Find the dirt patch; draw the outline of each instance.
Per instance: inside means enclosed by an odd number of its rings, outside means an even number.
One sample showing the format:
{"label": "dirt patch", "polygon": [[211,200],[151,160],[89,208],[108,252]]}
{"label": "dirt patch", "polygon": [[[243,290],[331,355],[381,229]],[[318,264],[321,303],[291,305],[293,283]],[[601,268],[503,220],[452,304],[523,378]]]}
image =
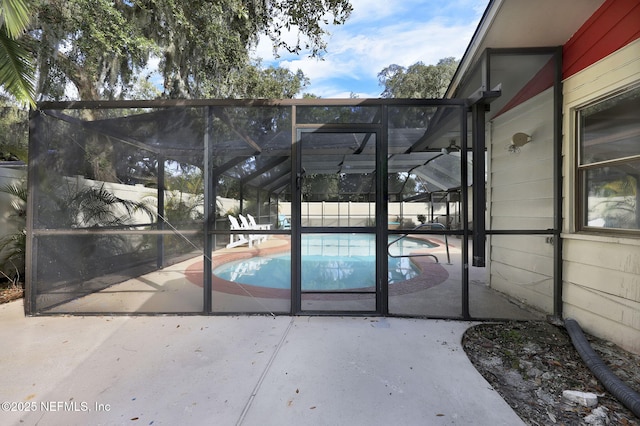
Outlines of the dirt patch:
{"label": "dirt patch", "polygon": [[0,287],[0,304],[5,303],[22,298],[24,294],[24,290],[19,286],[15,286],[12,285],[8,286],[4,286]]}
{"label": "dirt patch", "polygon": [[[525,422],[530,425],[640,425],[640,420],[629,410],[609,393],[582,361],[565,329],[543,321],[529,322],[511,322],[495,324],[482,324],[470,328],[463,337],[463,347],[474,366]],[[632,354],[606,341],[586,335],[592,347],[615,374],[635,391],[640,392],[640,355]],[[598,397],[598,404],[589,408],[564,399],[562,393],[566,390],[595,393]]]}

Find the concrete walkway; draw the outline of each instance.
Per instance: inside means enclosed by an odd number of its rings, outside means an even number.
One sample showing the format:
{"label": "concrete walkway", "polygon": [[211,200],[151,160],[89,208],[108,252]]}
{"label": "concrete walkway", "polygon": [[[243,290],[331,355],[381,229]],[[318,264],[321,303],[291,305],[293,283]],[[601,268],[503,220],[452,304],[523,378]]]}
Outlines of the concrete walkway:
{"label": "concrete walkway", "polygon": [[366,317],[271,317],[267,316],[219,317],[196,316],[114,317],[24,317],[22,300],[0,306],[0,339],[2,346],[0,399],[3,403],[0,418],[1,425],[238,425],[523,425],[519,418],[474,368],[461,347],[461,337],[471,323],[449,321]]}

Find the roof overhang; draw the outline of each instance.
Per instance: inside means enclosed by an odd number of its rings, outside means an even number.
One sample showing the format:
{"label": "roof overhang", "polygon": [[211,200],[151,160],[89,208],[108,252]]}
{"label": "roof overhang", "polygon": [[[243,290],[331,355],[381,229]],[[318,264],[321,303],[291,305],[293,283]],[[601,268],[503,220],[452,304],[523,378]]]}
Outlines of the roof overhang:
{"label": "roof overhang", "polygon": [[[549,61],[531,54],[535,48],[546,47],[555,47],[564,45],[592,14],[603,4],[605,0],[491,0],[477,28],[446,93],[445,98],[461,98],[481,88],[476,85],[483,81],[482,71],[478,65],[483,61],[487,49],[503,50],[516,55],[519,49],[528,54],[492,70],[492,84],[503,83],[502,92],[503,103],[507,102]],[[494,87],[484,87],[483,90],[490,90]],[[507,80],[511,84],[503,84]]]}

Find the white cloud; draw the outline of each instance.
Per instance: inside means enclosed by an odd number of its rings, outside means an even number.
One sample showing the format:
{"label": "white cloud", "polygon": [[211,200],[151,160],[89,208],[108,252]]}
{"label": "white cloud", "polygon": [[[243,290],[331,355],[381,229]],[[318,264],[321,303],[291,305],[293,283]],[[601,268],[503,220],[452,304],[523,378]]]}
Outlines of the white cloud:
{"label": "white cloud", "polygon": [[[348,97],[352,91],[362,97],[377,97],[383,89],[377,83],[377,74],[384,68],[392,64],[408,66],[420,61],[430,65],[445,57],[453,56],[459,59],[463,54],[474,32],[482,12],[486,6],[488,0],[461,0],[445,2],[438,0],[406,0],[399,2],[372,0],[352,0],[354,11],[346,25],[330,28],[331,36],[327,39],[328,51],[321,61],[307,56],[284,55],[272,63],[271,48],[268,40],[262,40],[256,54],[267,64],[279,65],[295,71],[300,68],[311,81],[311,86],[306,91],[324,97]],[[289,40],[295,40],[295,35],[288,35]]]}
{"label": "white cloud", "polygon": [[374,21],[383,21],[391,17],[398,15],[399,11],[404,10],[411,6],[416,1],[406,1],[398,2],[375,0],[351,0],[353,11],[348,24],[356,24],[361,22],[370,23]]}

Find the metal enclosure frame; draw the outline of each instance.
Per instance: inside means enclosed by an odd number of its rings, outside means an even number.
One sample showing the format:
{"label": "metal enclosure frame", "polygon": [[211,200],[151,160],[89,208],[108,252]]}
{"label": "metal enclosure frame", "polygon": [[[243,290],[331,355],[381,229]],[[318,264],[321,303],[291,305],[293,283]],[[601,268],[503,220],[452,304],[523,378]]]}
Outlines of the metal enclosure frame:
{"label": "metal enclosure frame", "polygon": [[[410,108],[431,107],[438,111],[449,109],[450,114],[442,121],[442,125],[451,120],[459,126],[460,161],[461,229],[447,230],[445,234],[461,238],[461,312],[444,318],[472,319],[469,304],[469,255],[467,242],[473,240],[473,262],[483,267],[484,239],[486,233],[509,233],[504,231],[486,231],[484,223],[484,160],[481,167],[473,167],[473,183],[482,182],[482,187],[474,184],[474,229],[470,230],[467,203],[471,192],[466,184],[471,176],[468,168],[467,153],[473,153],[475,162],[484,157],[484,111],[492,100],[501,94],[498,88],[492,91],[480,90],[479,96],[468,99],[326,99],[260,100],[174,100],[41,103],[37,111],[32,112],[30,131],[30,149],[33,161],[29,170],[29,212],[37,211],[38,204],[36,184],[43,170],[38,168],[38,158],[42,157],[41,142],[47,138],[37,121],[44,111],[59,111],[63,116],[66,111],[125,109],[204,108],[203,158],[205,185],[204,197],[203,246],[204,253],[211,253],[216,246],[216,239],[228,235],[229,231],[218,229],[215,224],[216,206],[216,180],[219,176],[212,165],[215,155],[211,149],[212,123],[215,111],[222,108],[251,108],[274,107],[289,109],[291,113],[291,170],[289,180],[283,182],[291,188],[298,188],[301,177],[302,154],[298,142],[299,131],[345,132],[373,130],[379,135],[376,139],[375,228],[356,229],[347,227],[348,232],[375,232],[377,240],[376,257],[380,259],[387,256],[386,240],[388,235],[399,235],[407,231],[389,229],[385,224],[388,218],[388,160],[392,154],[389,150],[389,123],[390,109],[402,107]],[[291,270],[292,281],[290,309],[285,314],[322,314],[390,315],[386,262],[376,262],[375,310],[366,312],[334,310],[304,311],[301,306],[299,254],[301,249],[300,238],[303,232],[339,232],[344,230],[326,227],[303,229],[300,216],[301,193],[294,189],[291,193],[292,212],[291,229],[254,230],[255,234],[291,235],[291,251],[294,259]],[[27,252],[33,254],[27,258],[27,282],[25,310],[28,315],[42,315],[53,314],[38,307],[37,275],[35,277],[39,237],[60,234],[104,235],[119,232],[129,235],[158,235],[157,267],[164,265],[161,236],[173,232],[166,229],[164,219],[159,219],[155,230],[141,231],[133,230],[119,231],[96,228],[57,231],[36,226],[36,214],[30,213],[27,224]],[[356,123],[297,123],[297,109],[305,107],[336,108],[351,108],[374,107],[380,110],[379,122],[370,124]],[[176,314],[212,314],[257,313],[252,311],[214,312],[212,294],[212,258],[205,254],[203,263],[204,273],[203,281],[202,312],[170,312]],[[406,155],[430,149],[440,151],[440,146],[429,146],[426,141],[431,127],[421,139],[406,150]],[[159,204],[164,201],[164,171],[159,166],[157,187]],[[561,215],[557,214],[556,229],[547,231],[533,230],[524,233],[551,233],[559,239]],[[442,233],[434,230],[421,230],[415,232],[426,235]],[[559,292],[553,295],[557,306],[561,306],[561,297]],[[186,230],[184,235],[197,235],[196,231]],[[74,312],[74,314],[91,315],[97,312]],[[557,270],[555,280],[561,282],[561,276]],[[142,312],[122,312],[126,314],[149,314]],[[117,314],[121,312],[101,312],[98,314]],[[225,167],[232,168],[234,162],[230,161]],[[467,141],[470,129],[472,143]],[[136,140],[128,140],[129,144],[136,144]],[[79,121],[80,127],[88,125]],[[562,286],[555,284],[556,291]],[[472,125],[468,128],[469,118]]]}

